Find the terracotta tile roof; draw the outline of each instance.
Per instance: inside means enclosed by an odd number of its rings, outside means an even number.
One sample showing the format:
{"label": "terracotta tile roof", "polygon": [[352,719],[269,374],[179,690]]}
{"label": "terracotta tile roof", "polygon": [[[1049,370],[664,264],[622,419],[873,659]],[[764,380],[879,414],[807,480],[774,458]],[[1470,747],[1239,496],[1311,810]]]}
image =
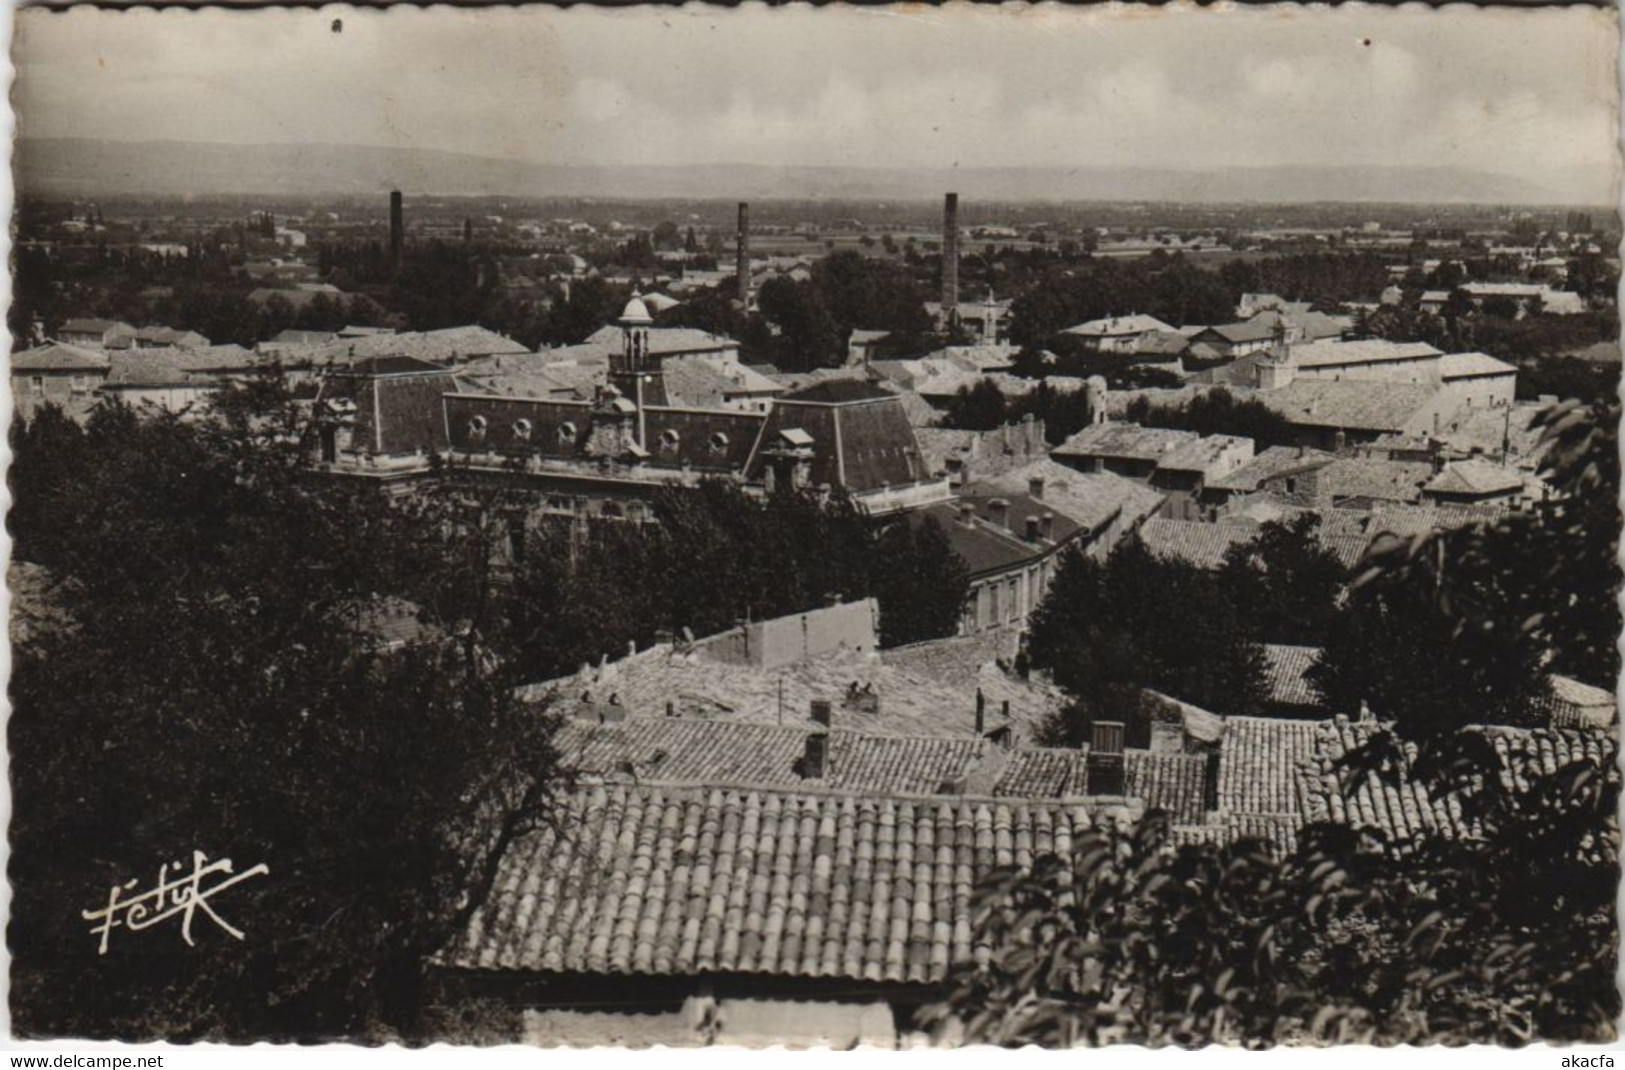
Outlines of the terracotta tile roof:
{"label": "terracotta tile roof", "polygon": [[1577,727],[1608,728],[1618,720],[1617,697],[1614,693],[1565,676],[1553,674],[1548,679],[1550,693],[1544,702],[1551,724],[1558,727]]}
{"label": "terracotta tile roof", "polygon": [[1065,854],[1092,819],[1084,805],[962,798],[904,799],[839,794],[644,786],[595,787],[578,795],[558,825],[518,840],[503,859],[491,895],[440,959],[447,966],[492,971],[645,975],[728,973],[915,983],[941,981],[950,966],[973,958],[970,899],[976,882],[996,866],[1027,866],[1046,853]]}
{"label": "terracotta tile roof", "polygon": [[1084,473],[1046,458],[1035,460],[997,476],[978,480],[972,487],[1002,494],[1028,494],[1032,479],[1043,479],[1042,505],[1090,532],[1097,530],[1117,516],[1122,516],[1129,526],[1150,515],[1161,505],[1164,496],[1140,483],[1109,473]]}
{"label": "terracotta tile roof", "polygon": [[1198,441],[1200,437],[1196,432],[1161,428],[1142,427],[1136,424],[1105,423],[1090,426],[1073,435],[1053,451],[1053,456],[1099,457],[1159,461],[1181,447]]}
{"label": "terracotta tile roof", "polygon": [[1431,385],[1390,382],[1321,380],[1298,379],[1279,389],[1258,392],[1257,398],[1293,424],[1365,431],[1403,432],[1415,417],[1431,403],[1439,388]]}
{"label": "terracotta tile roof", "polygon": [[1506,444],[1513,459],[1532,459],[1539,450],[1540,431],[1531,425],[1540,408],[1537,404],[1518,404],[1509,409],[1469,409],[1462,412],[1452,426],[1437,436],[1448,448],[1468,453],[1476,450],[1485,454],[1498,456]]}
{"label": "terracotta tile roof", "polygon": [[10,358],[11,369],[14,374],[18,372],[68,370],[105,371],[109,368],[109,357],[104,353],[83,348],[69,343],[49,342],[43,345],[20,352],[14,352]]}
{"label": "terracotta tile roof", "polygon": [[1176,332],[1174,327],[1149,315],[1136,314],[1126,316],[1110,317],[1089,321],[1064,329],[1063,334],[1100,338],[1151,332]]}
{"label": "terracotta tile roof", "polygon": [[477,326],[464,326],[424,332],[372,334],[339,339],[327,345],[286,349],[284,358],[291,363],[309,363],[313,365],[346,365],[372,357],[406,356],[438,364],[455,364],[495,355],[514,355],[528,353],[526,347],[496,332]]}
{"label": "terracotta tile roof", "polygon": [[[1370,779],[1345,798],[1332,771],[1335,762],[1370,738],[1372,725],[1343,721],[1327,723],[1318,736],[1305,784],[1304,818],[1380,830],[1391,839],[1402,842],[1424,833],[1459,838],[1475,835],[1479,829],[1464,816],[1459,801],[1451,797],[1434,798],[1424,785],[1410,780],[1394,785]],[[1571,762],[1613,763],[1616,749],[1610,733],[1578,729],[1525,730],[1500,727],[1479,729],[1489,735],[1505,766],[1502,783],[1514,791],[1528,790],[1530,772],[1551,773]]]}
{"label": "terracotta tile roof", "polygon": [[[652,355],[661,355],[737,351],[740,343],[731,338],[692,328],[668,327],[651,327],[647,332],[649,351]],[[601,328],[590,336],[579,346],[564,347],[553,352],[562,354],[567,351],[572,355],[599,354],[599,359],[606,361],[611,353],[620,353],[623,345],[622,331],[619,326],[611,324]]]}
{"label": "terracotta tile roof", "polygon": [[1414,360],[1442,356],[1441,351],[1429,344],[1418,342],[1400,343],[1377,339],[1367,339],[1349,342],[1327,341],[1297,344],[1290,347],[1291,361],[1301,367],[1353,364],[1366,364],[1397,360]]}
{"label": "terracotta tile roof", "polygon": [[1441,361],[1441,377],[1446,380],[1485,375],[1515,375],[1517,370],[1514,366],[1491,356],[1477,352],[1446,354]]}
{"label": "terracotta tile roof", "polygon": [[1300,706],[1319,706],[1319,698],[1305,678],[1305,674],[1319,655],[1320,647],[1264,644],[1266,679],[1270,701],[1281,705]]}
{"label": "terracotta tile roof", "polygon": [[1422,488],[1433,476],[1433,468],[1429,462],[1391,460],[1363,457],[1337,457],[1321,471],[1319,477],[1322,490],[1334,499],[1359,498],[1404,502],[1420,501]]}
{"label": "terracotta tile roof", "polygon": [[[1379,830],[1398,843],[1426,833],[1458,838],[1478,832],[1464,817],[1459,800],[1449,796],[1433,797],[1425,785],[1408,779],[1392,785],[1372,778],[1345,796],[1336,762],[1371,737],[1377,726],[1338,717],[1328,721],[1275,720],[1256,718],[1228,718],[1221,754],[1219,796],[1222,822],[1267,819],[1268,825],[1282,831],[1310,823],[1325,822]],[[1503,783],[1513,791],[1527,790],[1531,771],[1552,772],[1571,761],[1613,762],[1616,746],[1611,732],[1570,728],[1524,729],[1496,726],[1477,728],[1490,737],[1504,764]]]}
{"label": "terracotta tile roof", "polygon": [[1220,524],[1152,517],[1139,528],[1137,536],[1153,555],[1162,559],[1183,561],[1204,569],[1217,569],[1222,565],[1225,555],[1232,547],[1249,542],[1258,535],[1255,528],[1238,524]]}
{"label": "terracotta tile roof", "polygon": [[[630,718],[664,718],[668,700],[684,719],[704,717],[809,730],[812,699],[831,700],[835,727],[874,735],[973,739],[977,689],[985,699],[985,729],[1004,724],[1004,703],[1010,703],[1009,720],[1018,739],[1031,737],[1038,723],[1064,702],[1063,693],[1036,677],[1028,680],[1000,668],[998,660],[1010,656],[1010,640],[995,634],[930,641],[873,653],[843,650],[772,669],[717,661],[661,642],[642,652],[525,689],[532,698],[554,692],[571,703],[587,692],[600,702],[617,695]],[[853,682],[878,695],[878,708],[872,711],[845,704],[844,697]]]}
{"label": "terracotta tile roof", "polygon": [[674,718],[630,720],[607,724],[572,719],[563,725],[556,740],[562,754],[581,774],[597,777],[632,775],[641,782],[768,787],[823,788],[892,794],[900,793],[929,794],[938,792],[948,779],[969,774],[994,745],[968,736],[958,739],[873,736],[842,730],[830,730],[828,764],[824,777],[804,778],[800,766],[809,733],[808,728]]}
{"label": "terracotta tile roof", "polygon": [[1075,782],[1079,780],[1087,751],[1087,747],[1079,749],[1045,748],[1022,749],[1012,754],[1001,776],[994,785],[993,794],[1002,797],[1037,798],[1059,798],[1075,794]]}
{"label": "terracotta tile roof", "polygon": [[1267,340],[1271,338],[1275,329],[1275,321],[1262,315],[1242,322],[1210,326],[1193,336],[1199,340],[1208,334],[1213,334],[1232,344],[1244,342]]}
{"label": "terracotta tile roof", "polygon": [[1473,458],[1447,464],[1424,488],[1431,493],[1466,494],[1477,495],[1515,493],[1523,488],[1525,478],[1516,470],[1481,459]]}
{"label": "terracotta tile roof", "polygon": [[1314,756],[1322,722],[1242,717],[1227,717],[1222,740],[1218,793],[1218,808],[1231,813],[1303,814],[1300,765]]}
{"label": "terracotta tile roof", "polygon": [[1466,505],[1413,505],[1391,502],[1375,502],[1371,510],[1367,530],[1373,537],[1386,533],[1407,537],[1470,526],[1498,518],[1503,515],[1500,510]]}
{"label": "terracotta tile roof", "polygon": [[1204,818],[1204,788],[1206,776],[1206,757],[1199,754],[1161,753],[1137,749],[1125,749],[1126,795],[1143,801],[1146,810],[1161,810],[1167,812],[1176,823],[1200,823]]}
{"label": "terracotta tile roof", "polygon": [[187,349],[164,348],[121,350],[112,354],[109,372],[104,385],[109,388],[131,388],[211,384],[218,381],[221,373],[247,371],[266,363],[265,358],[234,344]]}
{"label": "terracotta tile roof", "polygon": [[[1201,754],[1163,753],[1130,747],[1125,750],[1125,795],[1142,802],[1146,811],[1156,809],[1166,811],[1176,823],[1195,825],[1204,822],[1204,788],[1206,776],[1206,758]],[[1055,748],[1025,749],[1014,752],[992,791],[995,796],[1055,799],[1090,795],[1087,768],[1089,747],[1075,749]]]}
{"label": "terracotta tile roof", "polygon": [[1253,459],[1232,472],[1210,482],[1207,486],[1234,491],[1254,491],[1264,482],[1301,470],[1320,468],[1335,459],[1333,454],[1306,448],[1283,446],[1272,446],[1256,454]]}

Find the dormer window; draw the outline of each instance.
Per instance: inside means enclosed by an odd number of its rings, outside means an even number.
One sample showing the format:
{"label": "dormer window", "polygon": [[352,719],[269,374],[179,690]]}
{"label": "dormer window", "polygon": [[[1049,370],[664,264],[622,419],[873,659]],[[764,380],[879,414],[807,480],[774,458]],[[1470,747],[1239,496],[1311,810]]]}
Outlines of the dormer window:
{"label": "dormer window", "polygon": [[527,419],[522,418],[515,421],[512,428],[514,438],[520,441],[529,441],[531,437],[533,428],[531,421]]}
{"label": "dormer window", "polygon": [[558,427],[557,436],[560,444],[566,446],[573,446],[577,438],[577,427],[571,422],[564,422]]}
{"label": "dormer window", "polygon": [[469,420],[468,428],[470,439],[474,441],[483,441],[488,427],[488,423],[485,417],[480,415],[476,415]]}
{"label": "dormer window", "polygon": [[680,434],[674,429],[668,428],[661,432],[659,440],[660,446],[663,450],[670,451],[676,451],[680,444]]}
{"label": "dormer window", "polygon": [[708,446],[712,453],[720,454],[725,452],[728,448],[729,444],[729,437],[723,432],[718,431],[712,433],[708,439]]}

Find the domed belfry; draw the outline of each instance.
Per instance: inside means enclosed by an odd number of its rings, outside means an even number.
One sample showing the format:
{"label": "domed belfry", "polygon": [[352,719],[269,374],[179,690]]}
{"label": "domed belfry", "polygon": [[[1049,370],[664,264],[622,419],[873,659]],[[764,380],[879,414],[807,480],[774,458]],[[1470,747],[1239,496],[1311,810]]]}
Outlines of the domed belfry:
{"label": "domed belfry", "polygon": [[609,364],[608,380],[611,387],[636,408],[636,442],[641,449],[648,449],[645,412],[647,406],[665,406],[669,404],[664,384],[660,357],[650,351],[649,328],[654,321],[639,293],[635,292],[617,321],[622,330],[623,346],[619,355],[612,354]]}

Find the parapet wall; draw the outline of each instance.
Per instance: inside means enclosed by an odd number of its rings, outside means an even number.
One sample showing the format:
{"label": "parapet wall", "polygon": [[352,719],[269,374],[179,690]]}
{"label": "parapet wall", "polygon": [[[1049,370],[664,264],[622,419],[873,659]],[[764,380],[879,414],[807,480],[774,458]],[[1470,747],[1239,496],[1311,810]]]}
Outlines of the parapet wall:
{"label": "parapet wall", "polygon": [[878,647],[878,603],[871,598],[745,625],[696,642],[696,651],[706,660],[771,669],[822,656],[841,649],[870,653]]}

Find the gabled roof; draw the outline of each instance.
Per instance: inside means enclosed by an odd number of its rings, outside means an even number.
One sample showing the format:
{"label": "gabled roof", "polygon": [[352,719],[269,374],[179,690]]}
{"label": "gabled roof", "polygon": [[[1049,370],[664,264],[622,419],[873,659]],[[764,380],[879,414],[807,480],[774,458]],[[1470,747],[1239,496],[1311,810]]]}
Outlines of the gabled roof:
{"label": "gabled roof", "polygon": [[1116,517],[1122,517],[1129,527],[1151,514],[1160,506],[1165,496],[1138,482],[1109,473],[1083,473],[1044,457],[990,478],[977,480],[967,489],[977,494],[1028,495],[1034,478],[1043,480],[1041,505],[1090,532],[1096,531]]}
{"label": "gabled roof", "polygon": [[1423,384],[1363,381],[1298,379],[1281,388],[1258,393],[1256,398],[1294,424],[1365,431],[1402,432],[1434,399],[1439,387]]}
{"label": "gabled roof", "polygon": [[[1077,532],[1077,525],[1025,495],[1006,495],[984,491],[981,495],[966,495],[962,490],[954,502],[936,504],[909,512],[908,521],[919,524],[929,517],[937,522],[953,551],[965,564],[973,578],[1012,569],[1051,553],[1055,546]],[[1048,512],[1054,515],[1054,540],[1029,541],[1023,537],[1027,517],[1041,517]],[[1008,527],[995,522],[990,504],[994,499],[1004,502]],[[976,513],[968,525],[960,517],[960,504],[970,505]]]}
{"label": "gabled roof", "polygon": [[1267,340],[1271,339],[1275,331],[1275,323],[1262,315],[1242,322],[1210,326],[1193,336],[1194,339],[1203,339],[1207,335],[1215,335],[1227,343],[1234,344]]}
{"label": "gabled roof", "polygon": [[1159,461],[1181,447],[1199,441],[1200,435],[1191,431],[1139,426],[1135,424],[1108,422],[1087,427],[1072,436],[1052,451],[1052,456],[1102,457],[1124,459]]}
{"label": "gabled roof", "polygon": [[1474,458],[1447,464],[1425,487],[1426,492],[1437,494],[1461,494],[1478,495],[1514,493],[1522,489],[1525,479],[1519,472],[1485,460]]}
{"label": "gabled roof", "polygon": [[1324,341],[1296,344],[1290,347],[1291,361],[1301,367],[1366,364],[1400,360],[1414,360],[1442,356],[1442,352],[1429,344],[1418,342],[1402,343],[1376,339],[1365,339],[1354,341]]}
{"label": "gabled roof", "polygon": [[110,365],[110,359],[107,354],[60,342],[48,342],[43,345],[12,354],[10,360],[12,373],[40,371],[106,371]]}
{"label": "gabled roof", "polygon": [[1138,334],[1152,331],[1163,332],[1176,332],[1176,328],[1149,315],[1135,314],[1126,316],[1101,318],[1083,323],[1064,329],[1061,333],[1070,335],[1101,338]]}
{"label": "gabled roof", "polygon": [[845,794],[638,785],[593,788],[576,794],[559,822],[516,840],[502,860],[490,897],[439,960],[447,966],[488,971],[639,976],[718,973],[878,982],[937,982],[972,955],[971,896],[977,881],[997,866],[1029,865],[1042,854],[1062,853],[1095,820],[1083,803],[1033,803],[960,797],[906,799]]}
{"label": "gabled roof", "polygon": [[[1204,819],[1206,759],[1202,754],[1165,753],[1130,747],[1124,751],[1125,795],[1143,802],[1146,811],[1159,810],[1168,814],[1176,824],[1200,824]],[[995,796],[1040,799],[1070,798],[1088,796],[1088,746],[1075,749],[1051,748],[1026,749],[1013,753],[994,789]]]}
{"label": "gabled roof", "polygon": [[1183,443],[1159,459],[1158,468],[1162,470],[1206,473],[1227,456],[1233,456],[1239,453],[1250,454],[1253,444],[1250,438],[1221,434],[1213,434]]}
{"label": "gabled roof", "polygon": [[61,328],[61,332],[86,333],[104,333],[117,329],[134,333],[134,328],[124,322],[98,318],[73,318],[65,322]]}
{"label": "gabled roof", "polygon": [[[717,660],[665,643],[525,690],[532,697],[555,693],[561,701],[574,702],[587,692],[600,701],[617,695],[629,718],[664,719],[668,701],[684,720],[712,719],[811,730],[810,705],[815,698],[833,700],[834,728],[881,736],[975,739],[976,692],[984,693],[987,728],[1004,723],[1004,704],[1009,703],[1009,721],[1018,737],[1030,738],[1038,724],[1063,702],[1061,691],[1037,678],[1024,679],[999,667],[998,660],[1013,653],[994,636],[965,636],[919,643],[872,653],[844,649],[772,669]],[[854,682],[879,697],[878,709],[845,705],[843,697]]]}
{"label": "gabled roof", "polygon": [[644,782],[679,783],[710,787],[722,785],[850,790],[880,793],[934,793],[946,780],[967,774],[994,745],[970,735],[958,738],[877,736],[837,729],[829,731],[828,765],[822,777],[806,778],[801,764],[809,732],[807,728],[675,717],[662,717],[601,724],[577,720],[563,724],[555,741],[563,758],[579,775],[611,779],[629,774]]}
{"label": "gabled roof", "polygon": [[103,386],[110,389],[181,386],[214,383],[225,373],[240,373],[261,366],[262,360],[258,355],[237,345],[220,345],[189,349],[163,348],[117,351],[112,355],[109,374]]}
{"label": "gabled roof", "polygon": [[1334,455],[1321,451],[1298,447],[1272,446],[1255,455],[1253,459],[1234,471],[1211,482],[1210,487],[1233,491],[1249,492],[1257,490],[1261,484],[1296,472],[1322,468],[1334,459]]}
{"label": "gabled roof", "polygon": [[[1225,556],[1232,547],[1249,543],[1259,535],[1258,525],[1238,523],[1219,523],[1154,517],[1145,521],[1137,531],[1137,537],[1154,556],[1167,560],[1181,561],[1203,569],[1216,569],[1222,566]],[[1368,541],[1365,536],[1320,532],[1316,541],[1347,567],[1353,567],[1364,554]]]}
{"label": "gabled roof", "polygon": [[1441,360],[1441,378],[1447,381],[1467,377],[1491,375],[1515,375],[1518,370],[1514,366],[1491,356],[1476,352],[1446,354]]}

